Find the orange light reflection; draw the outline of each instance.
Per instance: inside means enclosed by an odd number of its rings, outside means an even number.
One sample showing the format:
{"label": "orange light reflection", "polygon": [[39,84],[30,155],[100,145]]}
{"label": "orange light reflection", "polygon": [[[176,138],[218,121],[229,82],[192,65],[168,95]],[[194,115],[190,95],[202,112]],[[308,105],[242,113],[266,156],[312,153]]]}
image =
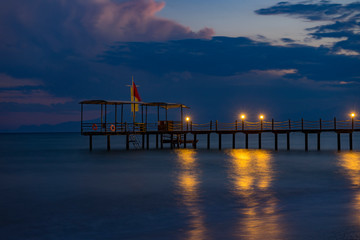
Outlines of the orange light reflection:
{"label": "orange light reflection", "polygon": [[181,203],[185,206],[189,216],[190,216],[188,231],[186,232],[188,240],[199,240],[206,239],[206,228],[204,222],[204,215],[201,209],[199,191],[199,170],[197,169],[196,156],[196,151],[189,149],[180,149],[176,151],[180,172],[179,172],[177,177],[178,193],[181,197],[180,199]]}
{"label": "orange light reflection", "polygon": [[282,234],[283,228],[280,224],[280,215],[277,208],[277,200],[270,189],[274,176],[274,172],[272,168],[272,158],[269,152],[262,150],[251,150],[236,149],[227,152],[230,157],[229,174],[232,184],[232,192],[238,197],[239,213],[240,217],[236,230],[238,237],[246,239],[283,239]]}

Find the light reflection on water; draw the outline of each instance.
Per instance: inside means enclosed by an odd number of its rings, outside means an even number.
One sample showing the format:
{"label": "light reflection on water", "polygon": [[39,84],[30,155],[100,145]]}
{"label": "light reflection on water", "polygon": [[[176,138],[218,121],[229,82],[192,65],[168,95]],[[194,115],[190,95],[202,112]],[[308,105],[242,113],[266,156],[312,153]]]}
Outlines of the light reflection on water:
{"label": "light reflection on water", "polygon": [[238,204],[239,219],[234,232],[237,236],[243,239],[282,239],[283,230],[284,228],[281,224],[280,219],[281,217],[278,211],[278,201],[271,190],[271,186],[274,178],[274,172],[272,166],[272,156],[268,151],[262,150],[249,150],[237,149],[228,151],[227,154],[230,156],[228,173],[231,183],[231,192],[238,197]]}
{"label": "light reflection on water", "polygon": [[360,153],[358,152],[341,152],[340,155],[339,164],[343,169],[345,171],[345,175],[350,181],[354,190],[352,202],[351,206],[352,210],[352,220],[353,220],[355,224],[360,225],[360,170]]}
{"label": "light reflection on water", "polygon": [[204,214],[201,208],[199,190],[200,179],[198,165],[196,161],[196,151],[189,149],[180,149],[175,151],[177,155],[177,160],[179,167],[179,172],[177,176],[176,182],[177,186],[177,192],[180,196],[180,201],[183,206],[185,206],[189,216],[187,232],[186,231],[187,239],[192,240],[196,240],[209,239],[206,235],[206,228],[204,222]]}

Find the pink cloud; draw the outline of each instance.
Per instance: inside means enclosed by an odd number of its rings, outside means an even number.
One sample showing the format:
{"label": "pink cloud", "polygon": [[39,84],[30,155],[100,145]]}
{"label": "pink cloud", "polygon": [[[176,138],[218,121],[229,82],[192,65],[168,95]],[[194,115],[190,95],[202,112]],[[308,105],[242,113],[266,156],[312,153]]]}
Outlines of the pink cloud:
{"label": "pink cloud", "polygon": [[155,15],[165,7],[165,3],[152,0],[130,0],[126,1],[104,0],[14,0],[0,2],[0,35],[3,37],[0,40],[0,45],[17,49],[29,48],[34,42],[42,48],[50,48],[54,51],[65,49],[89,49],[116,41],[163,41],[181,39],[196,38],[209,39],[214,35],[214,31],[209,28],[205,28],[198,31],[193,31],[189,28],[169,19],[159,17]]}
{"label": "pink cloud", "polygon": [[50,94],[43,90],[32,90],[28,91],[12,90],[6,90],[8,91],[4,91],[0,92],[0,102],[5,103],[31,104],[37,104],[49,106],[56,104],[62,104],[73,101],[71,98],[61,97],[56,97]]}
{"label": "pink cloud", "polygon": [[0,88],[10,88],[28,86],[42,86],[43,84],[44,83],[39,80],[29,79],[23,79],[15,78],[5,74],[0,74]]}

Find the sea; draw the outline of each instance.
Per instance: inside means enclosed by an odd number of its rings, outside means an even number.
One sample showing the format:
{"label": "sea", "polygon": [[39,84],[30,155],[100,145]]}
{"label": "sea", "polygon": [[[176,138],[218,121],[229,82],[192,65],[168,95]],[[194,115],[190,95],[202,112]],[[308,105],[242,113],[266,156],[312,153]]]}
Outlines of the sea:
{"label": "sea", "polygon": [[132,145],[129,151],[125,150],[125,139],[121,136],[111,136],[111,151],[106,151],[106,137],[93,137],[93,151],[89,152],[89,138],[78,133],[15,133],[0,135],[0,240],[52,239],[67,239],[168,240],[196,240],[227,239],[261,240],[268,239],[360,239],[360,134],[354,134],[354,151],[349,151],[349,138],[347,134],[342,134],[342,151],[337,151],[336,134],[327,133],[322,135],[321,151],[317,151],[316,135],[309,135],[309,151],[304,151],[304,136],[300,133],[291,135],[291,151],[286,151],[286,136],[279,136],[279,150],[274,152],[274,136],[263,134],[262,150],[257,149],[257,135],[250,135],[250,149],[244,150],[244,135],[236,134],[236,148],[232,150],[232,136],[223,136],[222,150],[218,149],[217,134],[211,137],[211,150],[206,150],[206,138],[198,136],[199,141],[197,149],[188,148],[172,149],[165,144],[163,150],[155,149],[154,138],[150,143],[150,150],[137,149]]}

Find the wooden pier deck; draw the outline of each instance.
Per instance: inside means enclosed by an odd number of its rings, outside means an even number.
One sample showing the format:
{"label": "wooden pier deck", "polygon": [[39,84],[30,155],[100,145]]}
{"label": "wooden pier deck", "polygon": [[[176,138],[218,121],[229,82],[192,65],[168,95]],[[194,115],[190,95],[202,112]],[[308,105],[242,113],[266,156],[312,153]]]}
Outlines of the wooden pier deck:
{"label": "wooden pier deck", "polygon": [[243,134],[245,138],[245,143],[243,148],[249,149],[249,135],[254,134],[258,135],[258,148],[262,149],[262,133],[272,133],[274,136],[274,150],[278,150],[278,135],[282,134],[286,135],[286,148],[290,151],[290,133],[304,133],[305,151],[309,151],[309,134],[317,134],[317,150],[321,150],[321,133],[329,132],[333,132],[337,134],[337,149],[341,151],[341,134],[348,134],[349,138],[349,149],[353,150],[353,132],[360,132],[360,121],[353,118],[346,120],[338,120],[335,118],[331,120],[325,120],[309,121],[302,119],[298,121],[286,120],[288,121],[276,121],[273,119],[270,121],[261,120],[256,122],[252,122],[243,120],[230,123],[221,123],[217,121],[211,121],[207,123],[199,124],[188,122],[161,121],[154,123],[140,122],[142,123],[110,122],[88,123],[81,120],[81,134],[89,137],[89,149],[92,150],[92,136],[107,136],[107,149],[111,150],[110,141],[110,136],[125,136],[126,140],[126,149],[130,149],[130,144],[133,138],[140,137],[138,141],[138,148],[145,149],[150,149],[150,136],[155,136],[155,149],[163,149],[165,144],[169,144],[169,148],[185,148],[190,147],[197,148],[198,139],[198,135],[207,135],[207,149],[211,148],[211,135],[214,134],[218,135],[218,149],[222,149],[222,136],[228,134],[232,135],[232,148],[236,147],[236,134]]}

